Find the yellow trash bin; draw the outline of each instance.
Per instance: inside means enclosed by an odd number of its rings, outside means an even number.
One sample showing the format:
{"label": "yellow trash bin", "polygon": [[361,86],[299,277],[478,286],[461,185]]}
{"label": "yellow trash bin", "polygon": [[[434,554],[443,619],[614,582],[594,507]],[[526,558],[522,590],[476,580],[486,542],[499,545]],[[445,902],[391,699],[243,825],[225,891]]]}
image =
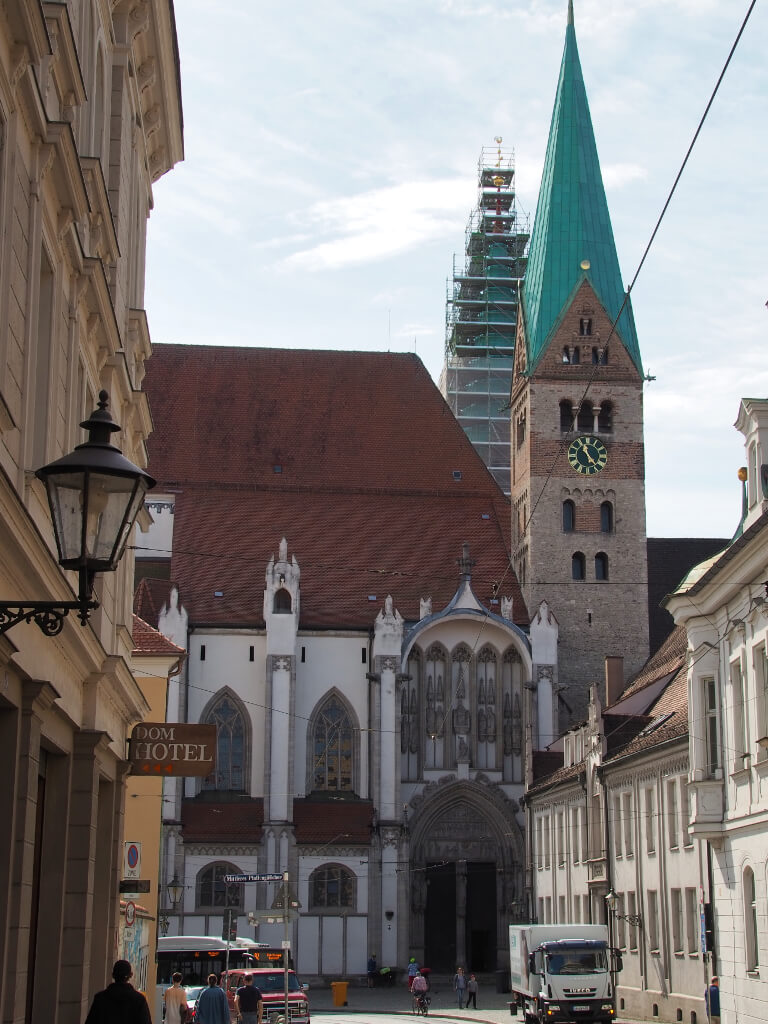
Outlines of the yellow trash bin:
{"label": "yellow trash bin", "polygon": [[347,1004],[347,994],[348,982],[344,981],[338,981],[336,982],[331,982],[331,985],[333,997],[333,1005],[337,1007],[346,1006]]}

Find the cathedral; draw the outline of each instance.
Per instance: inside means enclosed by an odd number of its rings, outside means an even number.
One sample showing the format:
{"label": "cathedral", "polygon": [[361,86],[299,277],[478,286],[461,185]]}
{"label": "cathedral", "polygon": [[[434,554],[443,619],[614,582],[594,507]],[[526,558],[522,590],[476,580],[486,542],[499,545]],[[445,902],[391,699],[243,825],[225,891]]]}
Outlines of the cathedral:
{"label": "cathedral", "polygon": [[602,677],[605,656],[624,657],[626,674],[639,668],[648,654],[642,419],[643,370],[630,306],[625,304],[569,6],[566,40],[516,337],[512,394],[512,494],[505,497],[415,355],[156,345],[144,381],[154,420],[148,468],[159,483],[149,504],[154,523],[140,541],[136,611],[188,653],[169,689],[168,719],[217,725],[217,769],[206,779],[166,780],[161,876],[181,882],[182,898],[166,910],[171,934],[218,934],[233,910],[239,934],[280,945],[284,927],[268,920],[275,893],[269,882],[227,883],[227,875],[288,871],[295,916],[290,925],[295,964],[307,977],[363,974],[369,954],[382,966],[402,966],[411,955],[434,970],[492,971],[505,964],[507,925],[531,913],[525,879],[526,843],[521,803],[535,750],[543,750],[584,708],[589,685]]}

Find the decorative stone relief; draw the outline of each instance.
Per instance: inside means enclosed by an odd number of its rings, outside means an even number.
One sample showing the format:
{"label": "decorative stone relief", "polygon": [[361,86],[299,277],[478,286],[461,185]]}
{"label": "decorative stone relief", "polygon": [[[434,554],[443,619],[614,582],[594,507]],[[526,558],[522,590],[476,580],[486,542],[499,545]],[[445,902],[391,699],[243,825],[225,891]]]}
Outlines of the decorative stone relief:
{"label": "decorative stone relief", "polygon": [[506,619],[511,621],[513,617],[513,599],[510,597],[501,597],[501,616]]}
{"label": "decorative stone relief", "polygon": [[424,619],[432,614],[432,598],[430,597],[420,599],[420,619]]}

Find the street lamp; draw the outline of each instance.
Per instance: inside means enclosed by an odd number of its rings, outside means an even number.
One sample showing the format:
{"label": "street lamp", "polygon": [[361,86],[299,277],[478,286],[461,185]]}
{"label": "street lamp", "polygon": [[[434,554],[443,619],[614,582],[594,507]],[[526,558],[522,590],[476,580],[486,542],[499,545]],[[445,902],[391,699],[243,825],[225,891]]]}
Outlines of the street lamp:
{"label": "street lamp", "polygon": [[175,910],[183,896],[184,886],[179,880],[175,872],[171,881],[167,886],[167,892],[173,909]]}
{"label": "street lamp", "polygon": [[642,918],[640,914],[626,914],[617,912],[617,908],[619,904],[619,898],[612,887],[604,898],[610,914],[617,920],[625,920],[630,926],[640,928],[642,925]]}
{"label": "street lamp", "polygon": [[53,637],[62,632],[64,620],[70,610],[76,610],[83,626],[98,603],[92,594],[95,573],[115,570],[123,554],[131,529],[142,506],[146,492],[155,485],[155,479],[128,460],[110,440],[110,435],[121,429],[112,419],[108,409],[109,394],[102,389],[97,409],[80,426],[89,431],[88,440],[75,448],[73,452],[37,470],[35,475],[45,484],[55,534],[59,563],[64,569],[77,571],[80,575],[77,601],[0,602],[0,635],[22,621],[34,621],[46,636]]}

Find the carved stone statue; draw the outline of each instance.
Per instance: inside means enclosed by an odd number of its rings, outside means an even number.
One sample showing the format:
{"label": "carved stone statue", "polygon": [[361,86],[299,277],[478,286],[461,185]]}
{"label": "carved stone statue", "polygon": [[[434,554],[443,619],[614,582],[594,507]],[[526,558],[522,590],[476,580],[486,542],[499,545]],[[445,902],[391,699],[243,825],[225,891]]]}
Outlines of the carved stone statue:
{"label": "carved stone statue", "polygon": [[432,614],[432,598],[430,597],[420,599],[420,619],[426,618]]}

